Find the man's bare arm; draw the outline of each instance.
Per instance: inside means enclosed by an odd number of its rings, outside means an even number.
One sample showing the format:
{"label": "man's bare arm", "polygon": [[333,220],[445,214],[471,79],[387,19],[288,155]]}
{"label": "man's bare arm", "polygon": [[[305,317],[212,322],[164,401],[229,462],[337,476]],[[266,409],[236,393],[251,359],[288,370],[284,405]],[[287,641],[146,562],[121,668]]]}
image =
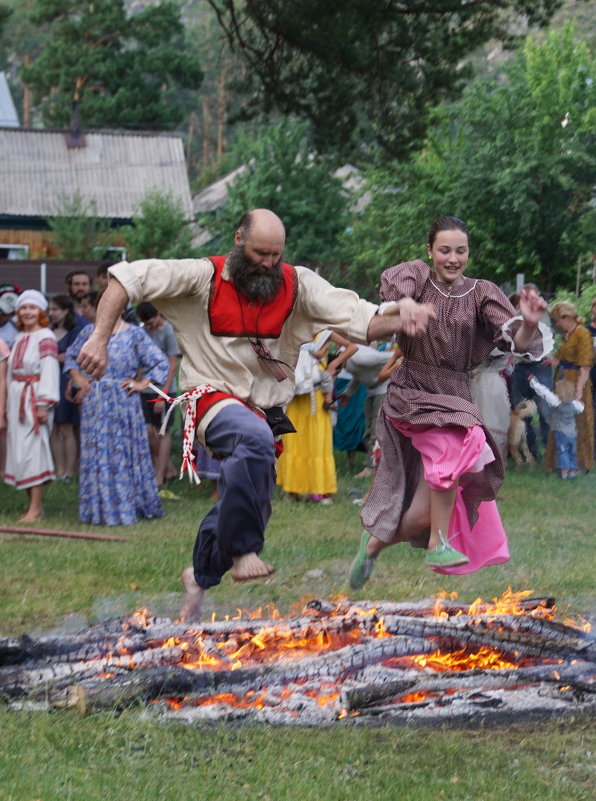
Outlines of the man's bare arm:
{"label": "man's bare arm", "polygon": [[94,378],[101,378],[105,372],[107,365],[107,344],[116,322],[126,307],[129,299],[125,288],[116,279],[112,278],[102,297],[98,306],[94,331],[80,351],[77,361],[81,368]]}

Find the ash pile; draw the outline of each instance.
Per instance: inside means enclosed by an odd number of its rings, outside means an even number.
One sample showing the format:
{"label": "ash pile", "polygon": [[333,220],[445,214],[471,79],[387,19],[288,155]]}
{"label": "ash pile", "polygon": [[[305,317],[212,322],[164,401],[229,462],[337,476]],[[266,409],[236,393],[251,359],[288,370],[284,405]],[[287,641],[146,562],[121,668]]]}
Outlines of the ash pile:
{"label": "ash pile", "polygon": [[596,702],[596,644],[594,638],[573,621],[555,621],[554,600],[509,591],[489,605],[479,600],[470,605],[456,604],[454,596],[411,602],[363,602],[315,600],[308,603],[298,615],[281,618],[277,615],[188,624],[155,617],[143,610],[96,624],[75,635],[0,638],[0,699],[12,709],[42,710],[71,707],[82,713],[100,709],[120,710],[137,704],[148,717],[202,724],[224,720],[307,726],[400,723],[485,723],[593,712]]}

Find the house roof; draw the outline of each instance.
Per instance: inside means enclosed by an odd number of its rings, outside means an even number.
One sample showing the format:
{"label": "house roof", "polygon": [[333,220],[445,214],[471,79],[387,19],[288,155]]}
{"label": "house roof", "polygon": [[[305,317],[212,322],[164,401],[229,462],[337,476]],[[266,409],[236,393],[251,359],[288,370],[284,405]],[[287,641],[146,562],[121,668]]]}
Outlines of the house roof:
{"label": "house roof", "polygon": [[229,186],[232,184],[246,172],[246,165],[242,165],[205,188],[193,197],[193,206],[195,214],[201,214],[215,211],[226,203],[228,195]]}
{"label": "house roof", "polygon": [[96,216],[113,219],[130,219],[138,210],[138,205],[148,190],[155,188],[179,201],[188,217],[192,217],[192,204],[181,136],[175,134],[101,131],[84,131],[84,147],[68,147],[69,133],[61,131],[0,128],[0,215],[43,217],[56,215],[63,206],[65,198],[71,198],[78,192],[86,203],[94,202]]}

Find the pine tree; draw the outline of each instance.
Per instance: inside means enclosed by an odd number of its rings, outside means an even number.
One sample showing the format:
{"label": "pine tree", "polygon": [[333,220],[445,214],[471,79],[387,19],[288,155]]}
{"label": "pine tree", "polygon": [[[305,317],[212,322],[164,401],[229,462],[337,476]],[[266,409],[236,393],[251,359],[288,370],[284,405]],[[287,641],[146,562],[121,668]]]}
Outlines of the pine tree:
{"label": "pine tree", "polygon": [[36,24],[47,26],[47,37],[40,55],[30,65],[22,69],[22,80],[32,89],[34,103],[40,104],[45,125],[64,127],[69,125],[74,102],[78,106],[84,127],[106,127],[156,129],[173,127],[183,119],[184,114],[177,91],[181,87],[199,87],[203,74],[193,51],[184,44],[184,30],[177,7],[171,2],[165,2],[128,17],[123,0],[36,0],[30,19]]}
{"label": "pine tree", "polygon": [[258,109],[297,115],[313,123],[318,149],[361,150],[365,143],[379,144],[389,155],[401,156],[418,142],[426,129],[428,107],[458,95],[470,73],[465,59],[482,44],[494,38],[511,43],[514,30],[546,24],[564,0],[366,0],[207,0],[216,12],[231,46],[241,54],[246,66],[247,113]]}

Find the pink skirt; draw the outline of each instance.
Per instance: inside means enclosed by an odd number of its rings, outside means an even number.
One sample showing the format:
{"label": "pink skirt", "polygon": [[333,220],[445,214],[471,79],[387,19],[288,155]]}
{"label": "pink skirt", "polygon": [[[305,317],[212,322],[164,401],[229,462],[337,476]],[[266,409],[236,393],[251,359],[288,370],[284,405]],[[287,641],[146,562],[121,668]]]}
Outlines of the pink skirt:
{"label": "pink skirt", "polygon": [[[391,424],[403,435],[410,439],[414,447],[421,455],[425,480],[433,491],[443,491],[452,488],[465,473],[479,472],[496,458],[487,444],[483,429],[479,425],[467,429],[460,426],[440,427],[414,425],[390,418]],[[500,564],[509,560],[510,556],[507,539],[495,501],[482,501],[478,508],[478,518],[471,529],[462,496],[462,489],[459,485],[449,527],[448,538],[454,548],[467,556],[469,560],[468,564],[446,568],[432,568],[437,572],[449,574],[462,574],[474,572],[485,566]]]}

